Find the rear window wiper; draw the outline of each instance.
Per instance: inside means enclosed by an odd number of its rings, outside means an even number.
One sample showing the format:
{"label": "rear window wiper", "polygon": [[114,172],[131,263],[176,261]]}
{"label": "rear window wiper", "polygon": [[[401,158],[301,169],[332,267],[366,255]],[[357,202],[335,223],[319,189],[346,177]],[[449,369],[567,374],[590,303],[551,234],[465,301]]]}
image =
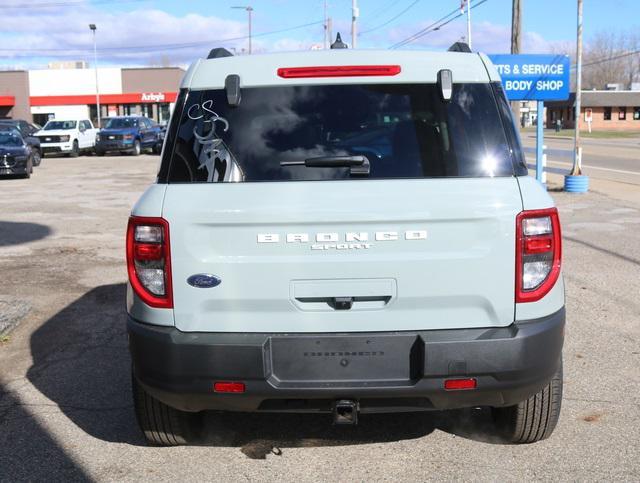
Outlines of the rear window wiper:
{"label": "rear window wiper", "polygon": [[326,167],[333,168],[342,167],[346,167],[350,168],[350,175],[355,176],[368,176],[370,172],[370,164],[368,158],[363,155],[355,155],[351,156],[346,155],[342,156],[324,156],[308,158],[304,160],[290,161],[281,161],[279,165],[284,166]]}

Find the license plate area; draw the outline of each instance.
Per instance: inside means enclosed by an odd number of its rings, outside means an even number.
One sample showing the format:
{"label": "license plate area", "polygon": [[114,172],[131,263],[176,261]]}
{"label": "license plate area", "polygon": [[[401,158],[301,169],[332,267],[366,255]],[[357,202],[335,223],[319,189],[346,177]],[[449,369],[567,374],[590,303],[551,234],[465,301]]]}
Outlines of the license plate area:
{"label": "license plate area", "polygon": [[332,387],[339,386],[358,387],[378,385],[411,385],[422,376],[424,364],[424,342],[416,335],[397,335],[391,334],[379,336],[337,335],[333,336],[272,336],[265,348],[268,353],[264,359],[268,361],[271,375],[270,382],[277,387]]}

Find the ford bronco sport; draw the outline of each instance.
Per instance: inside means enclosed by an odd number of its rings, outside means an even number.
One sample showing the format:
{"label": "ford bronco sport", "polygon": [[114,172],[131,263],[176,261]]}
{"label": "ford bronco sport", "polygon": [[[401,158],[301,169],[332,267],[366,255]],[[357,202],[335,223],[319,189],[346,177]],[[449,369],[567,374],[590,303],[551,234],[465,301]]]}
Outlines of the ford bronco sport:
{"label": "ford bronco sport", "polygon": [[562,350],[565,320],[559,217],[550,195],[530,176],[498,73],[485,55],[468,52],[419,52],[334,50],[235,57],[218,48],[208,58],[196,61],[185,74],[164,144],[157,180],[134,205],[127,232],[128,289],[127,304],[133,392],[138,421],[150,444],[172,445],[188,443],[203,410],[307,412],[331,412],[336,424],[355,424],[360,413],[489,407],[506,442],[531,443],[550,436],[558,420],[562,390]]}

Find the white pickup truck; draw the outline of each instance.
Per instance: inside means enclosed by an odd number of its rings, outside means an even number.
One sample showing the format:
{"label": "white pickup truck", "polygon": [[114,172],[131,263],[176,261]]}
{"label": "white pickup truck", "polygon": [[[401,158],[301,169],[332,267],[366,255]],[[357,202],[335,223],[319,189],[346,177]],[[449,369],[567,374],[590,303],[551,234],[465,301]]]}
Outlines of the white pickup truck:
{"label": "white pickup truck", "polygon": [[89,119],[75,119],[73,120],[50,120],[46,124],[36,135],[40,140],[41,150],[42,156],[50,153],[63,154],[67,154],[72,157],[77,157],[81,151],[89,151],[94,149],[96,141],[96,135],[98,131]]}

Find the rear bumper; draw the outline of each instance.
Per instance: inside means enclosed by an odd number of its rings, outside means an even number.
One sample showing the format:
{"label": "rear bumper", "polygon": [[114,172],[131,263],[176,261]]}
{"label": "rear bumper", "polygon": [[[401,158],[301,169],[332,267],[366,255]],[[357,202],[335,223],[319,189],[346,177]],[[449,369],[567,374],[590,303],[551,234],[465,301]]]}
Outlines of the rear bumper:
{"label": "rear bumper", "polygon": [[[135,377],[152,395],[166,404],[185,411],[215,409],[238,411],[274,411],[297,412],[330,411],[335,399],[352,399],[358,401],[361,412],[444,409],[484,406],[509,406],[528,398],[546,385],[555,372],[560,361],[564,335],[565,313],[564,308],[548,317],[515,323],[505,328],[470,329],[403,332],[331,334],[280,334],[184,333],[174,328],[149,325],[128,318],[129,342]],[[477,379],[477,390],[445,391],[444,379],[469,377]],[[222,394],[213,392],[214,381],[237,381],[245,383],[246,391],[241,394]]]}

